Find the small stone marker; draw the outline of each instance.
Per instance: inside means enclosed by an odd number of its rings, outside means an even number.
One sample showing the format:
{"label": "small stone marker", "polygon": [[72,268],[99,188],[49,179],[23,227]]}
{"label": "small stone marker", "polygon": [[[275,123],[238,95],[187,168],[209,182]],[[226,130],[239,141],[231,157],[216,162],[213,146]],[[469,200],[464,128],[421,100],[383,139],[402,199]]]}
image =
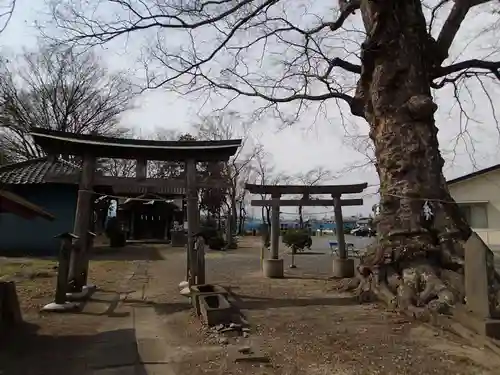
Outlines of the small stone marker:
{"label": "small stone marker", "polygon": [[467,299],[466,304],[467,310],[479,318],[491,318],[491,313],[488,289],[487,260],[487,254],[489,250],[480,237],[474,231],[465,244],[464,248],[465,252],[465,294]]}
{"label": "small stone marker", "polygon": [[491,254],[489,248],[474,231],[464,246],[465,254],[464,280],[466,297],[466,308],[457,308],[454,314],[460,323],[479,334],[489,337],[500,339],[500,319],[493,319],[494,312],[489,299],[488,272],[488,258]]}
{"label": "small stone marker", "polygon": [[18,298],[15,283],[12,281],[0,281],[0,325],[8,326],[14,324],[19,324],[23,321]]}

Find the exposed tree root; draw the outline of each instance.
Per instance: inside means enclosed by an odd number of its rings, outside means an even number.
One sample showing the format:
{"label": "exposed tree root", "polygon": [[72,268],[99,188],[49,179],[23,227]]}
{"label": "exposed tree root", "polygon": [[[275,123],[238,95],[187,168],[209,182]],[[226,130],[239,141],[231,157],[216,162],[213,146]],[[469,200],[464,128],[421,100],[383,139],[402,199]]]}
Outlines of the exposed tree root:
{"label": "exposed tree root", "polygon": [[[447,263],[447,269],[436,259],[423,256],[410,261],[388,262],[380,264],[370,264],[373,259],[380,259],[376,254],[378,250],[375,245],[362,260],[357,270],[357,277],[347,280],[344,284],[343,290],[352,291],[358,296],[360,303],[379,301],[383,303],[391,310],[398,310],[418,319],[429,320],[434,314],[451,314],[452,310],[456,305],[465,303],[465,294],[463,270],[463,262],[451,264]],[[494,300],[499,301],[500,284],[496,282],[493,288],[495,292]]]}

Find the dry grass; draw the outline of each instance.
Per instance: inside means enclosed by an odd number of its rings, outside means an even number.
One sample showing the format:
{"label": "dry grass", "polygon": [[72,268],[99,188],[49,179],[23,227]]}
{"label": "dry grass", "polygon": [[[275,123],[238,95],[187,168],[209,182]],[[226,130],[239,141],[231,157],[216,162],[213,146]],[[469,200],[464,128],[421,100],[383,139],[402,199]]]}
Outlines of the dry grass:
{"label": "dry grass", "polygon": [[[22,312],[29,315],[39,311],[42,306],[52,301],[55,291],[57,272],[57,263],[54,259],[48,258],[0,258],[0,279],[6,281],[15,281]],[[133,261],[124,261],[119,259],[113,260],[107,260],[97,259],[90,262],[89,279],[93,283],[104,289],[112,289],[116,282],[121,280],[126,273],[133,267]]]}

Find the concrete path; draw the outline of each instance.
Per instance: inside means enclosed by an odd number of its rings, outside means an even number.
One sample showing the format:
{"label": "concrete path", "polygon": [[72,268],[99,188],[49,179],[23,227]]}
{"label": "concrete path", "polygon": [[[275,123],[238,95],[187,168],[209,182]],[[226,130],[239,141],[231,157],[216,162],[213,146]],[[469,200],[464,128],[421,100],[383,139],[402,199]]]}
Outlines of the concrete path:
{"label": "concrete path", "polygon": [[[158,270],[152,270],[154,263],[146,261],[140,261],[134,273],[125,278],[118,293],[96,292],[85,308],[84,313],[107,314],[99,328],[101,337],[81,355],[86,358],[88,374],[99,375],[176,375],[172,364],[189,363],[192,356],[197,354],[218,354],[225,349],[219,345],[174,345],[179,343],[169,339],[169,332],[165,324],[165,319],[161,319],[156,306],[151,301],[159,291],[157,287],[151,287],[150,283],[151,277],[158,277]],[[176,286],[168,284],[168,289]],[[185,307],[191,306],[185,301]]]}
{"label": "concrete path", "polygon": [[175,375],[169,363],[173,354],[161,334],[162,328],[153,306],[147,306],[147,288],[150,278],[149,274],[151,263],[147,261],[140,261],[131,275],[126,276],[118,291],[114,293],[97,291],[84,309],[84,313],[106,314],[99,329],[101,337],[82,354],[86,359],[88,374],[99,375],[145,375],[152,374]]}

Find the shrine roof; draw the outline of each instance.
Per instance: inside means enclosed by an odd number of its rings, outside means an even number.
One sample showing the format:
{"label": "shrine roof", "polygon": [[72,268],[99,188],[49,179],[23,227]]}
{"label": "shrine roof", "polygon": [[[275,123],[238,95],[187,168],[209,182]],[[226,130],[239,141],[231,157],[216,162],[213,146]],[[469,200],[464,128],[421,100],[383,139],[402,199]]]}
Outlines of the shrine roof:
{"label": "shrine roof", "polygon": [[213,141],[163,141],[130,139],[84,134],[80,134],[37,128],[33,128],[30,134],[42,149],[49,154],[82,155],[89,152],[97,157],[103,157],[127,159],[143,158],[149,160],[164,160],[183,161],[189,159],[194,159],[200,161],[224,161],[235,154],[241,143],[241,139]]}
{"label": "shrine roof", "polygon": [[77,166],[64,160],[57,160],[46,157],[42,157],[40,158],[32,159],[17,163],[9,164],[0,167],[0,183],[4,185],[14,185],[37,184],[41,184],[48,183],[48,176],[54,175],[63,176],[71,175],[80,173],[81,169]]}

